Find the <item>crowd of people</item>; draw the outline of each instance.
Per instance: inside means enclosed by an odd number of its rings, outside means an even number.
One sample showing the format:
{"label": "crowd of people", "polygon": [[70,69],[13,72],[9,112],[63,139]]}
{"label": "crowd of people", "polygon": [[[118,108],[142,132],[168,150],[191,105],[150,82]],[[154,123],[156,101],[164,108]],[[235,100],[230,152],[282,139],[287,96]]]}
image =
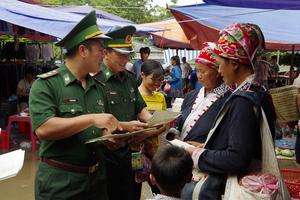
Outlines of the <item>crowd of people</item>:
{"label": "crowd of people", "polygon": [[[146,181],[150,184],[155,200],[182,199],[193,199],[194,191],[199,180],[193,179],[193,168],[206,173],[205,182],[196,198],[210,200],[222,199],[228,175],[244,175],[253,165],[253,161],[262,159],[262,141],[260,135],[261,107],[267,118],[267,123],[274,137],[276,117],[264,78],[257,78],[264,63],[262,58],[265,43],[263,33],[257,25],[246,23],[231,24],[220,32],[219,40],[215,43],[206,43],[195,60],[196,66],[193,70],[184,57],[181,64],[178,56],[171,57],[171,67],[164,69],[159,62],[149,59],[150,51],[148,47],[140,49],[141,59],[134,63],[131,72],[125,69],[133,51],[132,37],[136,30],[134,26],[115,27],[105,35],[98,28],[95,12],[91,12],[78,23],[57,45],[66,49],[65,64],[61,67],[45,74],[38,75],[38,79],[32,84],[29,99],[29,106],[33,129],[40,141],[39,155],[41,159],[36,175],[35,184],[35,199],[65,199],[140,200],[142,183]],[[129,131],[141,130],[148,127],[147,121],[152,117],[153,111],[167,109],[175,97],[184,97],[180,116],[176,119],[173,131],[178,138],[193,146],[185,149],[169,145],[160,147],[158,136],[167,131],[167,126],[163,125],[128,138],[115,138],[100,142],[85,144],[88,140],[113,133],[120,134]],[[29,96],[25,91],[19,95]],[[26,83],[33,81],[25,79]]]}

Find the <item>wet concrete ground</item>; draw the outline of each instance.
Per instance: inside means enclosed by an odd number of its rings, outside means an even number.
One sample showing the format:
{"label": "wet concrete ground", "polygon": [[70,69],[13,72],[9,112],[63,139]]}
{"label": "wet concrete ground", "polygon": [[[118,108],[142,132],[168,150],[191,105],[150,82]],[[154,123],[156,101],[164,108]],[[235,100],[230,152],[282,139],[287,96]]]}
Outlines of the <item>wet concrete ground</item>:
{"label": "wet concrete ground", "polygon": [[0,182],[0,191],[1,197],[0,199],[5,200],[33,200],[34,198],[34,179],[37,166],[39,161],[36,152],[27,151],[26,153],[25,151],[25,157],[24,164],[22,169],[17,176],[1,181]]}
{"label": "wet concrete ground", "polygon": [[[36,171],[39,161],[37,152],[31,152],[30,150],[25,152],[25,157],[24,164],[22,169],[18,174],[17,176],[1,181],[0,182],[0,199],[3,200],[33,200],[34,198],[34,180]],[[152,197],[152,194],[150,188],[146,182],[143,186],[142,194],[141,196],[141,200],[144,200]]]}

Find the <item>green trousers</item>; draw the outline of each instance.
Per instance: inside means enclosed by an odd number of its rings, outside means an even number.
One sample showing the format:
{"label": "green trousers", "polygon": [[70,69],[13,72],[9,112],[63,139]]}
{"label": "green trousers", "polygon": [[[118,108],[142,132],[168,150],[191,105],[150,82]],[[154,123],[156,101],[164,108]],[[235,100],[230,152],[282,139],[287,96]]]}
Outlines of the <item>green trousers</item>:
{"label": "green trousers", "polygon": [[87,174],[70,172],[56,168],[50,166],[43,162],[42,161],[39,165],[36,175],[35,182],[35,199],[38,200],[108,200],[106,185],[105,180],[105,170],[101,170],[102,166],[100,165],[96,173],[91,174]]}

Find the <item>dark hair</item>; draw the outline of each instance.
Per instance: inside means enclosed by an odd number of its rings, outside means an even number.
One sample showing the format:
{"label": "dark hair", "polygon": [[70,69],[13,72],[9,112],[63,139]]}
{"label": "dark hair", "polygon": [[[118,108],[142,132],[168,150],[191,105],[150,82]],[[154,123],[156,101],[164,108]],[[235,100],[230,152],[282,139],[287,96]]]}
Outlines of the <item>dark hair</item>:
{"label": "dark hair", "polygon": [[180,60],[179,56],[173,56],[172,55],[171,60],[175,60],[177,66],[178,65],[180,68]]}
{"label": "dark hair", "polygon": [[89,49],[91,49],[91,47],[94,41],[99,39],[89,39],[87,40],[86,40],[82,42],[68,50],[67,51],[65,54],[66,57],[69,58],[75,56],[77,52],[80,45],[84,45],[85,46]]}
{"label": "dark hair", "polygon": [[182,62],[186,62],[186,57],[182,57]]}
{"label": "dark hair", "polygon": [[[249,65],[243,64],[235,60],[231,59],[221,56],[218,57],[221,57],[223,59],[226,64],[227,64],[231,61],[233,61],[239,64],[239,66],[242,66],[248,68],[253,69],[252,65],[250,63]],[[257,64],[257,62],[255,58],[252,62],[253,62],[254,66],[258,65]]]}
{"label": "dark hair", "polygon": [[277,61],[277,56],[276,55],[272,55],[271,58],[272,59],[276,59]]}
{"label": "dark hair", "polygon": [[160,189],[168,193],[174,193],[180,191],[189,180],[188,179],[192,177],[193,162],[191,156],[183,149],[179,147],[175,146],[166,145],[166,146],[159,148],[152,160],[151,173],[155,178],[158,185]]}
{"label": "dark hair", "polygon": [[141,68],[141,72],[142,72],[147,76],[152,74],[153,72],[154,74],[155,75],[161,76],[163,75],[163,71],[164,71],[162,66],[161,63],[155,60],[146,60],[146,61],[142,63]]}
{"label": "dark hair", "polygon": [[33,74],[33,75],[37,73],[37,71],[34,66],[30,65],[26,67],[25,70],[25,75],[29,74]]}
{"label": "dark hair", "polygon": [[148,47],[143,47],[141,48],[140,48],[139,52],[141,53],[139,54],[146,53],[150,55],[150,48]]}

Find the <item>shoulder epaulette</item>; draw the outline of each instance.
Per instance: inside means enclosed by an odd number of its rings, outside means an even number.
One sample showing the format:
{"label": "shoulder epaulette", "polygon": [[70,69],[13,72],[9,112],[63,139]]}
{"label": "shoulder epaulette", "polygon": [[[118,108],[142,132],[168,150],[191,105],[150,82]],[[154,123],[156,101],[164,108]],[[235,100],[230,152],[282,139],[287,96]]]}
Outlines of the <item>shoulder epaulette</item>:
{"label": "shoulder epaulette", "polygon": [[126,69],[127,72],[133,75],[135,75],[135,73],[131,71]]}
{"label": "shoulder epaulette", "polygon": [[59,72],[56,68],[55,70],[50,71],[46,73],[38,75],[36,76],[39,78],[45,79],[56,75],[60,73]]}
{"label": "shoulder epaulette", "polygon": [[[104,83],[96,78],[97,77],[93,76],[92,77],[96,83],[100,84],[104,86],[105,86],[105,83]],[[99,73],[98,72],[98,74],[99,74]]]}

